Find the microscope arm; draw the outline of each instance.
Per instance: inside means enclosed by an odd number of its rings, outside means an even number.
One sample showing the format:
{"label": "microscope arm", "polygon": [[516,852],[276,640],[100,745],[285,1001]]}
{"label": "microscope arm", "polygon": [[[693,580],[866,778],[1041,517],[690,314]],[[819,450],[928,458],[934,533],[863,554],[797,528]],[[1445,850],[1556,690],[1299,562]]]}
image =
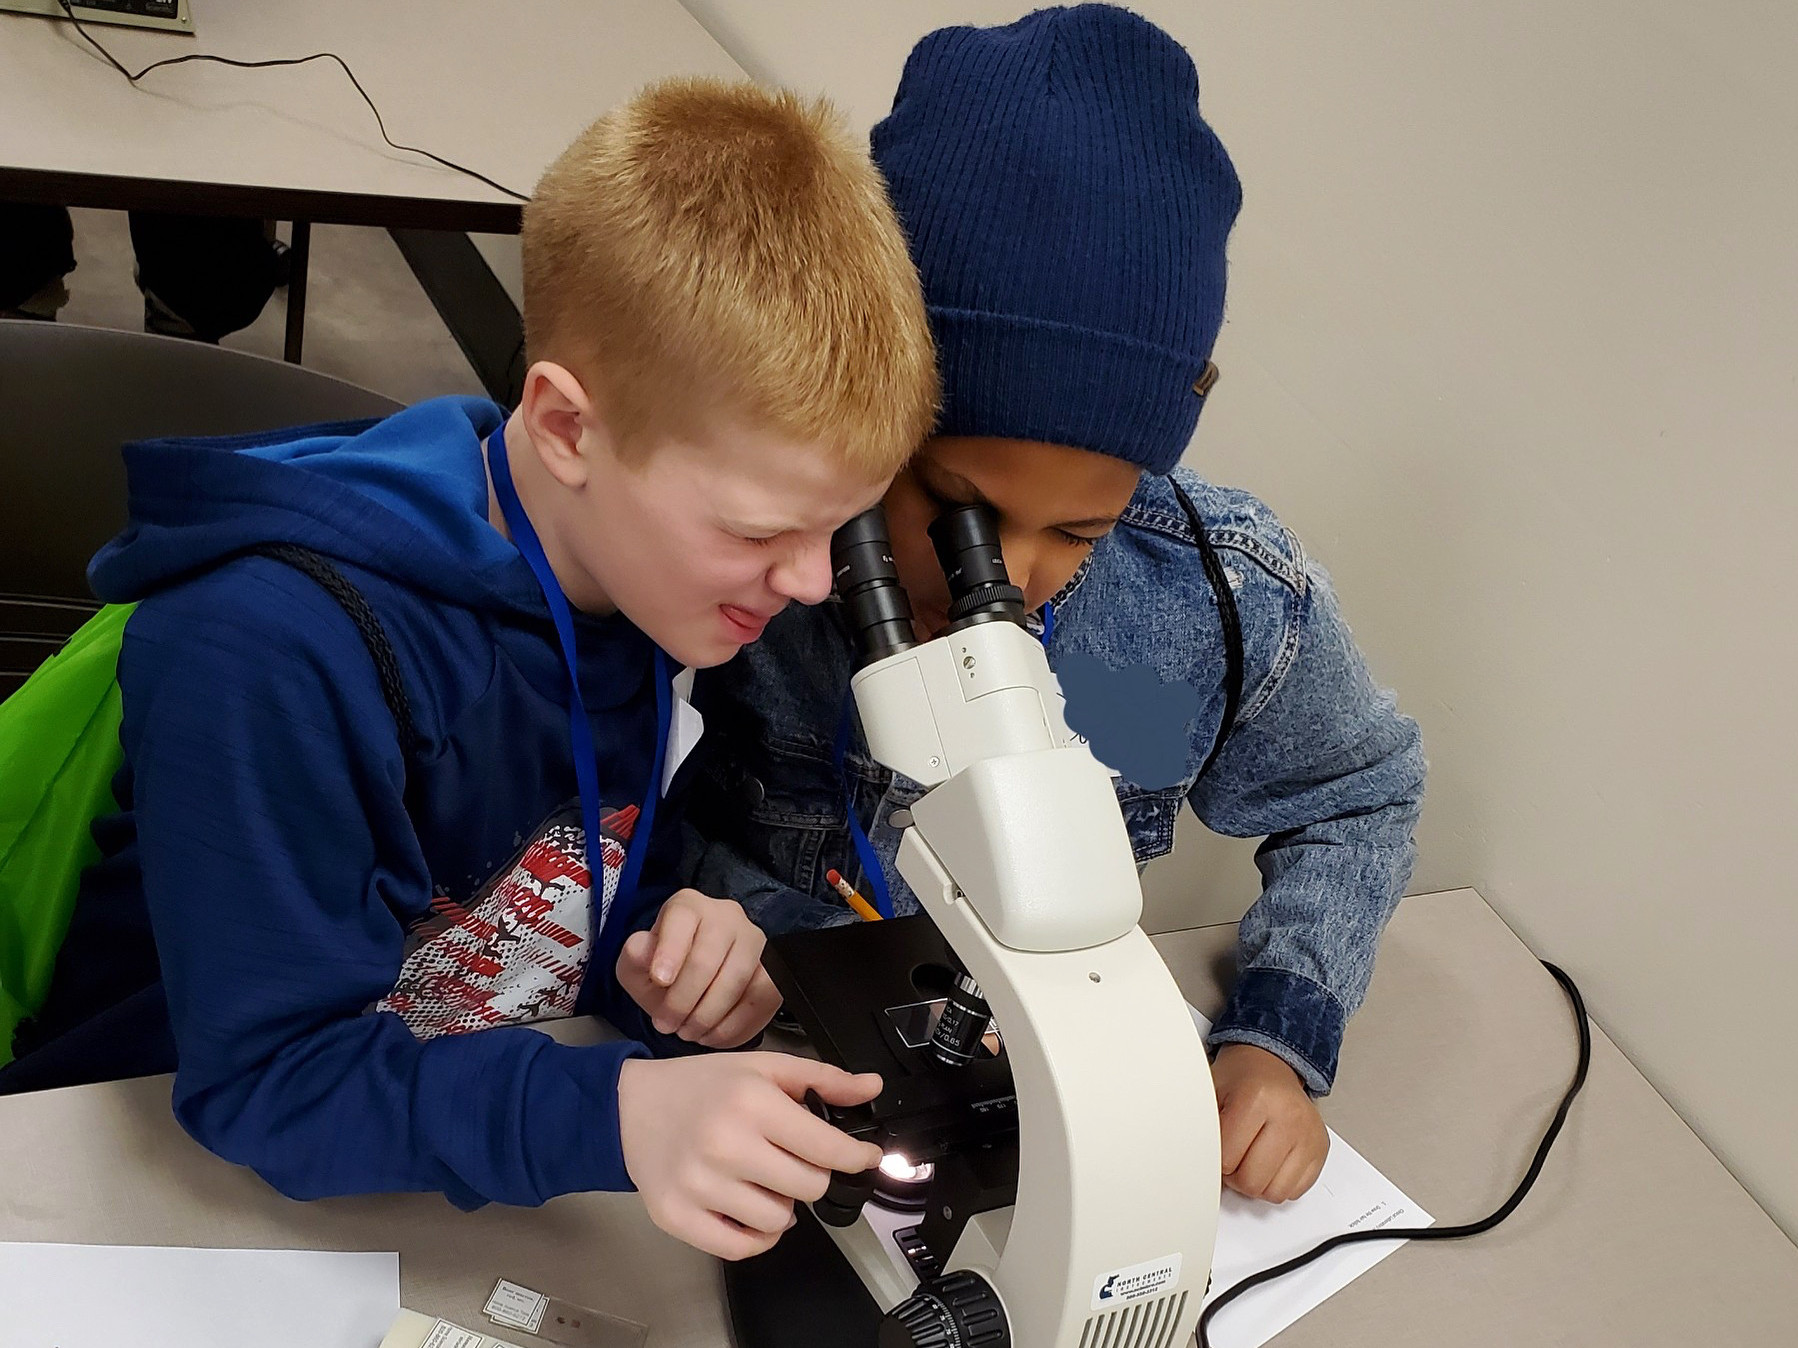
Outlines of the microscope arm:
{"label": "microscope arm", "polygon": [[1184,1342],[1195,1326],[1209,1274],[1219,1194],[1217,1111],[1203,1044],[1167,967],[1140,928],[1141,891],[1128,836],[1108,773],[1064,726],[1059,692],[1040,646],[1014,622],[994,621],[968,626],[865,667],[852,681],[869,747],[875,758],[933,788],[913,805],[897,866],[986,997],[1001,1030],[1019,1100],[1018,1203],[1001,1253],[968,1232],[946,1267],[978,1273],[995,1289],[1018,1348],[1072,1348],[1095,1341],[1121,1348],[1155,1348]]}

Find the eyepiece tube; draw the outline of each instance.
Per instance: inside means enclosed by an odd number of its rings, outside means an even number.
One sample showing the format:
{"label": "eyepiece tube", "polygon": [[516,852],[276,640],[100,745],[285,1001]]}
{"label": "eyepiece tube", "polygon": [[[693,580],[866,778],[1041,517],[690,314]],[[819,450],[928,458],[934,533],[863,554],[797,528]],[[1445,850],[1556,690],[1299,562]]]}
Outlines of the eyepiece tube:
{"label": "eyepiece tube", "polygon": [[951,600],[949,612],[950,630],[998,618],[1023,624],[1023,592],[1009,581],[1000,545],[996,519],[989,506],[970,504],[955,507],[938,516],[927,529],[946,579]]}
{"label": "eyepiece tube", "polygon": [[883,509],[878,504],[847,522],[832,537],[832,561],[835,589],[844,604],[857,647],[859,668],[916,645],[909,599],[899,579]]}

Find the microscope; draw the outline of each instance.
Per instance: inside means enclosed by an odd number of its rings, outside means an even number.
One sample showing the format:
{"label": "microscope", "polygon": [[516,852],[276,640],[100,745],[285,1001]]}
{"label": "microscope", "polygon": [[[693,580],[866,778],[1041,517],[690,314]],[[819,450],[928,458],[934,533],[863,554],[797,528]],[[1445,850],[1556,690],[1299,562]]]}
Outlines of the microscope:
{"label": "microscope", "polygon": [[929,530],[953,598],[945,634],[919,643],[879,506],[850,521],[832,539],[836,588],[857,644],[852,690],[871,756],[927,788],[903,819],[896,866],[922,904],[922,915],[773,937],[764,960],[793,1017],[822,1057],[854,1072],[879,1071],[885,1088],[870,1105],[844,1109],[808,1102],[834,1125],[881,1146],[888,1159],[876,1172],[833,1176],[828,1193],[770,1253],[725,1269],[738,1348],[1174,1348],[1191,1340],[1207,1288],[1219,1199],[1218,1117],[1205,1047],[1173,978],[1139,924],[1142,902],[1136,863],[1109,773],[1064,723],[1061,695],[1040,643],[1025,629],[1022,593],[1009,582],[990,511],[967,505],[942,514]]}

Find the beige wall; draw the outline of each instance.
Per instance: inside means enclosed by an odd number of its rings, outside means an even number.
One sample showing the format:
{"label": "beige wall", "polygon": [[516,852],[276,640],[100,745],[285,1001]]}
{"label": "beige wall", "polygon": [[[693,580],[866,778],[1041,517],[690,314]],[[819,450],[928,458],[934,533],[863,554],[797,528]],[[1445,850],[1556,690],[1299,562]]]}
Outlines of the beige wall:
{"label": "beige wall", "polygon": [[[1206,111],[1238,159],[1247,201],[1234,241],[1231,310],[1217,359],[1225,374],[1188,460],[1208,475],[1261,492],[1332,569],[1373,666],[1423,724],[1433,769],[1414,891],[1474,884],[1531,943],[1580,978],[1597,1017],[1790,1234],[1798,1234],[1798,852],[1792,815],[1798,712],[1793,703],[1798,427],[1798,10],[1784,0],[1722,0],[1709,6],[1617,0],[1401,0],[1329,5],[1144,2],[1137,7],[1175,32],[1198,57]],[[688,7],[750,74],[834,96],[864,128],[884,112],[909,44],[937,23],[1005,21],[1031,6],[970,0],[845,5],[824,0],[688,0]],[[1236,911],[1255,885],[1243,845],[1205,846],[1188,820],[1179,858],[1151,877],[1152,911],[1161,925]]]}

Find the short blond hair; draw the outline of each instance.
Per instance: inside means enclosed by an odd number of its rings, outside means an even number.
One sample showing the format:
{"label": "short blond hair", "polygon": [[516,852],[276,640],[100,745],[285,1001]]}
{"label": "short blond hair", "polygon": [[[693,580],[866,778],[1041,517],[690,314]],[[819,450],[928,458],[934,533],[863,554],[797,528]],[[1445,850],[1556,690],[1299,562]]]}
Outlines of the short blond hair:
{"label": "short blond hair", "polygon": [[702,411],[723,410],[800,439],[824,443],[847,466],[875,478],[892,475],[931,430],[938,400],[935,362],[919,280],[879,172],[827,102],[745,84],[685,77],[656,83],[588,128],[543,174],[523,216],[524,316],[529,356],[567,365],[588,384],[624,445],[644,443],[654,432],[690,427]]}

